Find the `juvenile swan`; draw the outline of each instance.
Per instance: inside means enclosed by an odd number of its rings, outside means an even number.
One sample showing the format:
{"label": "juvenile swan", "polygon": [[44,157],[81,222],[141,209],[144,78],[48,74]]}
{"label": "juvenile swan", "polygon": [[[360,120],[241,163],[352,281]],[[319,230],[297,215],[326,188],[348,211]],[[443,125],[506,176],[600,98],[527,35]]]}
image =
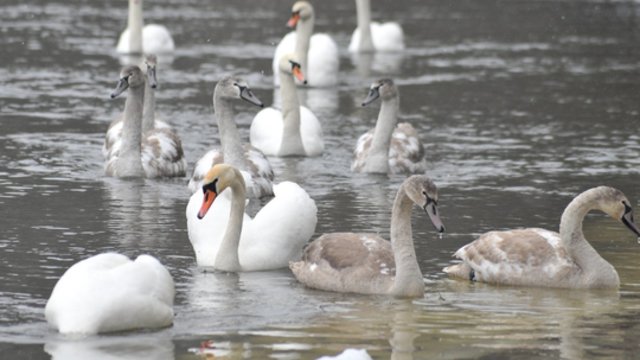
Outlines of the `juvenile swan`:
{"label": "juvenile swan", "polygon": [[396,22],[384,22],[386,23],[371,22],[370,0],[356,0],[357,21],[358,26],[354,31],[352,35],[348,50],[353,53],[362,52],[394,52],[401,51],[405,48],[403,31],[400,25]]}
{"label": "juvenile swan", "polygon": [[301,261],[290,263],[290,267],[298,281],[309,287],[330,291],[372,294],[389,294],[399,297],[423,297],[424,285],[422,274],[416,257],[412,235],[411,216],[413,204],[423,208],[438,232],[443,233],[445,229],[437,210],[438,193],[435,185],[426,175],[414,175],[405,180],[398,190],[392,209],[390,234],[391,243],[375,234],[337,233],[324,234],[309,244],[306,248]]}
{"label": "juvenile swan", "polygon": [[361,105],[366,106],[378,98],[382,98],[382,103],[375,128],[360,136],[357,143],[351,168],[352,171],[370,173],[425,173],[427,165],[424,156],[424,148],[417,136],[417,132],[410,123],[401,123],[396,126],[399,106],[399,92],[392,79],[382,79],[372,84],[367,97]]}
{"label": "juvenile swan", "polygon": [[470,280],[497,284],[565,288],[619,288],[619,277],[613,266],[600,256],[584,237],[582,229],[582,222],[587,213],[592,210],[600,210],[623,223],[639,237],[640,231],[633,221],[633,212],[629,201],[621,191],[607,186],[600,186],[583,192],[572,200],[562,214],[559,233],[537,228],[529,228],[504,231],[494,231],[483,234],[476,240],[458,250],[454,256],[462,260],[462,263],[447,267],[442,270],[452,276]]}
{"label": "juvenile swan", "polygon": [[322,33],[313,34],[315,15],[312,5],[305,1],[297,1],[292,8],[292,15],[286,25],[296,30],[284,36],[276,48],[272,63],[275,85],[279,85],[281,81],[278,75],[279,63],[282,56],[290,52],[294,52],[306,74],[306,78],[308,86],[321,87],[336,85],[338,79],[339,61],[339,55],[338,48],[335,42],[329,35]]}
{"label": "juvenile swan", "polygon": [[143,11],[142,0],[129,0],[128,19],[128,27],[122,32],[117,45],[117,52],[121,54],[134,54],[147,53],[160,54],[169,53],[174,51],[175,45],[169,31],[165,26],[156,24],[149,24],[143,27]]}
{"label": "juvenile swan", "polygon": [[138,329],[167,327],[173,323],[174,282],[169,272],[157,259],[148,255],[140,255],[134,262],[124,255],[113,253],[103,253],[78,262],[68,269],[57,282],[45,307],[45,317],[50,325],[62,333],[91,334]]}
{"label": "juvenile swan", "polygon": [[254,95],[245,81],[235,77],[225,77],[217,83],[213,96],[213,106],[220,136],[221,149],[214,149],[209,151],[197,162],[191,179],[189,183],[189,188],[193,193],[202,187],[202,179],[214,164],[227,163],[239,169],[244,176],[248,197],[253,198],[273,195],[272,183],[274,174],[269,161],[261,151],[242,141],[234,119],[233,102],[239,100],[243,100],[260,107],[265,105]]}
{"label": "juvenile swan", "polygon": [[189,238],[195,251],[197,264],[231,272],[270,270],[286,267],[289,261],[299,258],[303,247],[314,233],[317,220],[317,210],[314,200],[297,184],[290,182],[283,182],[273,186],[275,197],[266,204],[252,219],[244,213],[246,196],[246,191],[243,177],[239,170],[227,164],[218,164],[213,166],[204,178],[202,188],[191,196],[186,211]]}

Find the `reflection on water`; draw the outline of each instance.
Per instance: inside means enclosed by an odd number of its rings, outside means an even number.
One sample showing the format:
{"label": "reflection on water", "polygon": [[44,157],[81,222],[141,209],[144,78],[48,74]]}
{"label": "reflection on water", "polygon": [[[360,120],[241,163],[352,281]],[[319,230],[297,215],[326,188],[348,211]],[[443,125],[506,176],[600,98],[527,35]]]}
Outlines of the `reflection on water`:
{"label": "reflection on water", "polygon": [[[298,89],[301,102],[311,108],[322,122],[326,151],[321,157],[272,159],[277,181],[298,181],[318,203],[318,233],[341,231],[374,232],[388,238],[391,203],[404,176],[353,175],[349,169],[356,138],[375,125],[378,107],[360,107],[372,80],[390,75],[400,87],[400,120],[412,122],[425,145],[430,175],[439,188],[439,207],[448,232],[440,240],[423,214],[414,211],[413,226],[417,254],[428,288],[424,298],[413,301],[320,292],[301,287],[287,270],[249,274],[226,274],[198,268],[187,235],[184,211],[190,194],[183,179],[125,181],[103,177],[101,146],[107,126],[123,105],[108,99],[123,60],[114,52],[116,40],[126,23],[126,6],[89,0],[79,3],[35,0],[27,4],[9,0],[0,5],[2,60],[0,159],[0,253],[0,350],[10,358],[55,359],[165,358],[196,359],[202,351],[233,358],[310,358],[341,353],[345,348],[364,348],[375,358],[413,359],[436,358],[633,358],[638,353],[640,283],[639,244],[620,223],[599,213],[586,217],[585,237],[619,272],[622,286],[619,292],[567,291],[494,287],[445,279],[442,270],[455,250],[487,230],[534,226],[557,230],[561,212],[575,194],[604,183],[622,189],[636,207],[640,206],[637,182],[640,163],[640,136],[637,132],[640,55],[637,40],[640,3],[633,1],[494,1],[425,2],[421,0],[376,2],[373,18],[398,19],[403,25],[408,49],[402,54],[351,55],[345,51],[355,24],[355,3],[330,0],[316,7],[317,31],[330,33],[342,48],[339,86],[327,89]],[[160,59],[159,87],[156,91],[158,116],[178,129],[190,165],[220,141],[210,105],[214,85],[223,75],[238,74],[246,80],[265,104],[279,104],[279,90],[272,87],[271,58],[276,43],[284,34],[282,14],[290,9],[291,2],[214,1],[205,3],[161,0],[145,3],[145,18],[169,25],[178,49],[169,59]],[[176,280],[175,326],[158,331],[77,338],[62,337],[47,327],[42,310],[58,277],[73,263],[103,251],[117,251],[133,257],[145,252],[157,256]],[[245,140],[257,109],[238,104],[236,121]]]}

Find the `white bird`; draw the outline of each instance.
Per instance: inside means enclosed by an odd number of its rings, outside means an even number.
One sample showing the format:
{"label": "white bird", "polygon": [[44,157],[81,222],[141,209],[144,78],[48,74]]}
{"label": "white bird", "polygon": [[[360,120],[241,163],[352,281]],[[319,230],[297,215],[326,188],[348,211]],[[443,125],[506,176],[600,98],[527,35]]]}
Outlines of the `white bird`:
{"label": "white bird", "polygon": [[93,334],[127,330],[160,328],[170,326],[173,321],[174,282],[169,272],[157,259],[148,255],[139,255],[134,262],[126,256],[114,253],[103,253],[78,262],[68,269],[57,282],[45,307],[45,316],[50,326],[65,334]]}
{"label": "white bird", "polygon": [[279,74],[281,81],[281,111],[273,108],[267,108],[260,111],[253,119],[250,129],[250,143],[267,155],[284,156],[318,156],[323,152],[324,148],[321,125],[316,116],[307,108],[299,104],[296,87],[293,78],[294,76],[301,81],[305,81],[300,65],[293,54],[286,54],[279,61]]}
{"label": "white bird", "polygon": [[186,172],[186,162],[179,137],[172,129],[162,128],[149,130],[143,137],[142,127],[145,92],[145,76],[138,66],[127,66],[121,71],[119,83],[110,98],[114,98],[128,89],[127,98],[123,115],[120,142],[116,141],[106,153],[105,172],[108,176],[121,177],[167,177],[184,176]]}
{"label": "white bird", "polygon": [[362,52],[396,52],[404,50],[405,46],[404,41],[404,34],[400,25],[396,22],[384,22],[386,23],[371,22],[371,17],[370,0],[356,0],[357,20],[358,26],[354,31],[352,35],[348,50],[353,53]]}
{"label": "white bird", "polygon": [[372,360],[371,356],[368,353],[365,349],[358,349],[348,348],[341,353],[335,356],[323,356],[315,360]]}
{"label": "white bird", "polygon": [[424,155],[424,148],[418,137],[415,128],[409,123],[401,123],[396,126],[399,106],[399,93],[397,87],[391,79],[382,79],[372,84],[367,98],[363,101],[362,106],[366,106],[378,98],[383,99],[375,128],[360,136],[357,143],[351,168],[352,171],[370,173],[422,173],[426,171],[427,165]]}
{"label": "white bird", "polygon": [[494,231],[483,234],[476,240],[458,250],[454,256],[462,260],[461,263],[444,268],[444,272],[452,276],[469,280],[504,285],[513,285],[566,288],[618,288],[620,283],[618,274],[613,266],[600,256],[583,236],[582,224],[586,214],[592,210],[600,210],[625,224],[631,231],[640,237],[640,231],[634,222],[632,209],[629,201],[621,191],[607,186],[600,186],[586,191],[574,198],[563,212],[558,233],[539,228],[530,228],[502,231]]}
{"label": "white bird", "polygon": [[299,258],[303,247],[314,233],[317,220],[317,210],[314,200],[297,184],[290,182],[283,182],[273,186],[275,197],[270,201],[251,219],[244,211],[245,207],[246,193],[243,177],[239,170],[227,164],[217,164],[205,175],[203,188],[192,195],[186,209],[187,224],[189,237],[194,249],[198,266],[204,266],[232,272],[270,270],[286,267],[289,261]]}
{"label": "white bird", "polygon": [[301,261],[291,262],[290,267],[298,281],[309,287],[328,291],[370,294],[388,294],[398,297],[422,297],[424,293],[424,282],[415,252],[411,224],[411,214],[414,203],[425,210],[436,229],[441,233],[446,231],[437,211],[438,192],[435,185],[426,175],[413,175],[404,181],[398,190],[392,209],[390,235],[390,242],[375,234],[361,233],[334,233],[324,234],[313,241],[306,247]]}
{"label": "white bird", "polygon": [[306,75],[307,85],[317,87],[323,87],[335,85],[338,81],[339,61],[338,47],[335,42],[329,35],[322,33],[313,34],[315,18],[314,10],[311,4],[305,1],[297,1],[292,8],[292,15],[287,24],[291,28],[296,30],[285,35],[276,48],[272,63],[274,78],[274,83],[277,87],[281,83],[278,74],[280,58],[287,53],[295,53]]}
{"label": "white bird", "polygon": [[220,149],[214,149],[209,151],[197,162],[191,179],[188,185],[190,190],[194,192],[201,189],[203,178],[213,165],[220,163],[227,163],[239,169],[244,177],[249,198],[258,198],[273,195],[272,183],[274,174],[269,161],[261,151],[242,141],[234,119],[233,102],[239,99],[244,100],[256,106],[263,107],[263,103],[255,96],[245,81],[235,77],[225,77],[216,84],[213,97],[213,104],[220,137]]}
{"label": "white bird", "polygon": [[165,26],[156,24],[149,24],[143,27],[143,11],[142,0],[129,0],[128,23],[127,27],[120,36],[117,46],[117,52],[121,54],[133,54],[137,53],[154,54],[166,54],[174,51],[175,45],[170,33]]}

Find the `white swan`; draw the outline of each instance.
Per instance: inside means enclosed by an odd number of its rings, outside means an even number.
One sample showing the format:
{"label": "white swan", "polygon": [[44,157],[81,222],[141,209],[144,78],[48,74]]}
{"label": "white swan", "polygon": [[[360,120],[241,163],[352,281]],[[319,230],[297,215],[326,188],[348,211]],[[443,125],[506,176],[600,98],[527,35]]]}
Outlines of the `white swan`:
{"label": "white swan", "polygon": [[190,190],[194,192],[201,189],[203,178],[213,165],[220,163],[227,163],[239,169],[244,177],[249,198],[256,198],[273,195],[272,183],[274,174],[269,161],[261,151],[242,141],[234,120],[233,101],[240,99],[263,108],[263,103],[253,94],[245,81],[234,77],[225,77],[217,83],[214,91],[213,100],[214,110],[220,136],[221,149],[213,149],[208,152],[197,162],[191,179],[188,185]]}
{"label": "white swan", "polygon": [[114,98],[128,89],[122,123],[122,133],[121,142],[116,146],[112,146],[105,163],[105,172],[108,176],[121,177],[139,177],[184,176],[186,172],[186,164],[180,140],[175,133],[162,128],[150,130],[143,138],[142,133],[143,106],[145,94],[145,76],[137,66],[127,66],[121,71],[119,83],[110,98]]}
{"label": "white swan", "polygon": [[405,48],[403,31],[400,25],[395,22],[386,22],[381,24],[376,22],[371,22],[370,0],[356,0],[357,20],[358,26],[354,31],[348,48],[349,52],[392,52],[401,51]]}
{"label": "white swan", "polygon": [[174,282],[169,272],[157,259],[148,255],[139,255],[134,262],[126,256],[114,253],[103,253],[78,262],[68,269],[57,282],[45,307],[45,317],[50,325],[62,333],[92,334],[128,330],[166,327],[173,323]]}
{"label": "white swan", "polygon": [[[275,197],[264,206],[252,219],[244,213],[245,203],[245,188],[242,174],[235,168],[226,164],[217,164],[205,176],[202,191],[198,191],[191,196],[186,211],[189,238],[194,249],[198,265],[211,267],[226,271],[253,271],[277,269],[287,266],[288,262],[299,257],[303,247],[314,233],[317,220],[317,209],[315,203],[303,189],[293,182],[283,182],[273,186]],[[231,190],[227,196],[224,192],[227,187]]]}
{"label": "white swan", "polygon": [[175,48],[174,42],[167,28],[161,25],[155,24],[149,24],[143,27],[143,19],[142,0],[129,0],[128,23],[127,27],[120,36],[117,46],[117,52],[122,54],[143,53],[163,54],[173,52]]}
{"label": "white swan", "polygon": [[252,145],[259,149],[267,155],[284,156],[318,156],[323,152],[324,148],[321,125],[315,115],[306,107],[300,106],[294,81],[293,76],[304,82],[300,65],[293,54],[287,54],[280,59],[279,70],[279,75],[281,79],[281,111],[273,108],[262,109],[254,118],[250,128],[250,141]]}
{"label": "white swan", "polygon": [[351,166],[351,170],[356,172],[377,173],[422,173],[426,171],[427,165],[424,155],[424,149],[413,126],[408,123],[401,123],[396,126],[399,103],[399,91],[391,79],[382,79],[372,84],[367,98],[363,101],[362,106],[366,106],[378,98],[383,99],[375,128],[360,136],[354,152],[354,159]]}
{"label": "white swan", "polygon": [[313,241],[306,247],[301,261],[290,263],[290,267],[298,281],[309,287],[328,291],[373,294],[389,294],[399,297],[422,297],[424,292],[424,283],[415,252],[412,235],[411,216],[413,203],[425,210],[436,229],[440,232],[446,231],[437,211],[438,192],[435,185],[426,175],[413,175],[404,181],[398,190],[392,209],[391,226],[391,243],[375,234],[337,233],[325,234]]}
{"label": "white swan", "polygon": [[562,214],[559,233],[537,228],[530,228],[502,231],[494,231],[483,234],[476,240],[458,250],[454,256],[461,259],[462,263],[447,267],[442,270],[452,276],[470,280],[505,285],[515,285],[568,288],[619,288],[619,277],[613,266],[600,256],[584,237],[582,229],[582,222],[587,213],[592,210],[600,210],[623,223],[639,237],[640,232],[633,220],[633,212],[629,201],[621,191],[610,187],[601,186],[585,191],[572,200]]}
{"label": "white swan", "polygon": [[339,59],[338,47],[333,39],[328,35],[323,33],[313,34],[315,16],[313,7],[307,1],[297,1],[292,8],[292,15],[287,25],[296,30],[285,35],[276,48],[272,63],[275,86],[281,84],[278,74],[280,58],[284,55],[294,51],[306,75],[307,85],[317,87],[323,87],[335,85],[338,81]]}

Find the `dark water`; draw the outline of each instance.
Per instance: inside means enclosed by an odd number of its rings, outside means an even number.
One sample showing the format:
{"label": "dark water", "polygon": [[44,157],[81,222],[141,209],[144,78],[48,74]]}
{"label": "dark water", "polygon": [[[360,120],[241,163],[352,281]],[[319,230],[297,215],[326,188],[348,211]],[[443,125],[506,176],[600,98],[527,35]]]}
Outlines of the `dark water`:
{"label": "dark water", "polygon": [[[4,1],[0,6],[0,150],[0,357],[15,359],[157,359],[191,359],[203,340],[214,340],[217,356],[292,359],[340,353],[346,347],[366,348],[374,358],[583,358],[587,357],[632,358],[640,351],[640,246],[621,224],[594,213],[585,222],[586,237],[619,271],[622,284],[620,292],[567,291],[494,287],[447,280],[440,271],[456,249],[486,230],[524,226],[557,227],[562,210],[575,194],[602,183],[621,188],[635,205],[639,206],[640,117],[640,3],[633,1],[486,1],[374,1],[374,19],[396,19],[403,24],[408,48],[402,56],[353,60],[345,50],[356,22],[352,1],[316,1],[317,31],[328,31],[342,48],[340,84],[336,88],[304,91],[301,95],[322,121],[327,149],[322,158],[274,160],[278,180],[296,180],[311,194],[320,209],[317,233],[349,230],[388,233],[391,202],[403,178],[352,174],[348,167],[356,138],[373,125],[378,106],[363,109],[358,106],[373,78],[391,75],[401,87],[401,118],[416,125],[426,146],[430,175],[440,188],[441,214],[449,232],[439,240],[424,217],[416,212],[413,223],[420,264],[429,286],[423,299],[408,302],[382,297],[324,293],[302,288],[287,270],[238,274],[210,273],[197,268],[186,230],[187,179],[126,181],[103,177],[101,147],[108,122],[121,111],[123,100],[108,100],[121,66],[114,50],[117,37],[126,24],[126,1]],[[273,103],[271,56],[290,11],[291,1],[173,1],[146,1],[145,20],[169,26],[178,49],[159,69],[158,113],[179,130],[190,165],[219,140],[212,115],[211,97],[215,81],[226,74],[241,74],[265,103]],[[43,308],[56,280],[70,265],[93,254],[114,250],[130,256],[151,252],[168,267],[177,284],[175,326],[165,330],[67,339],[46,327]],[[245,137],[256,109],[238,104],[238,122]]]}

